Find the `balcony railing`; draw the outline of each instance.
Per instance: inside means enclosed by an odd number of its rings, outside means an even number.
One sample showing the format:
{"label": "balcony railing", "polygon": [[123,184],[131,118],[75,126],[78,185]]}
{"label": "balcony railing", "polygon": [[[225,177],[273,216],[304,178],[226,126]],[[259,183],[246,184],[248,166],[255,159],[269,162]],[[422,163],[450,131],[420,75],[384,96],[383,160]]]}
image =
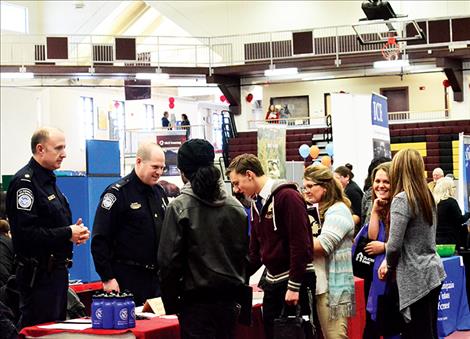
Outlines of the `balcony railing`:
{"label": "balcony railing", "polygon": [[[27,35],[1,35],[1,65],[30,65],[46,63],[69,66],[90,66],[104,64],[119,66],[144,65],[159,67],[209,67],[230,66],[260,62],[271,62],[307,57],[335,56],[337,65],[340,66],[340,58],[345,55],[368,52],[379,52],[389,36],[396,37],[402,53],[415,49],[445,47],[451,49],[466,47],[470,44],[470,16],[460,17],[430,18],[419,20],[402,19],[390,20],[386,24],[382,21],[367,21],[356,25],[340,26],[308,29],[300,31],[285,31],[224,36],[204,37],[136,36],[129,37],[74,35],[63,36]],[[425,40],[414,40],[421,29]],[[360,40],[367,43],[361,45]]]}
{"label": "balcony railing", "polygon": [[[321,115],[317,115],[313,116],[309,116],[275,120],[276,121],[256,120],[248,120],[248,130],[256,130],[261,126],[265,126],[269,123],[282,124],[286,125],[287,129],[318,128],[326,127],[326,117]],[[389,123],[391,124],[407,122],[426,122],[433,121],[452,120],[453,118],[451,114],[448,110],[431,110],[429,111],[411,111],[389,112],[388,115]]]}

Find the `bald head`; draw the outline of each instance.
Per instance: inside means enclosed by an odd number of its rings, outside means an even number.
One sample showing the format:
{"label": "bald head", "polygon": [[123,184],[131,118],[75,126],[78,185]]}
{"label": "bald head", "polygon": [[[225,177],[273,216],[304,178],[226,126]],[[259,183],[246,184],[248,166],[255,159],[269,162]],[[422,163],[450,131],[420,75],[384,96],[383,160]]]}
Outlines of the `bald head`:
{"label": "bald head", "polygon": [[33,154],[37,154],[37,149],[36,149],[38,144],[43,144],[50,138],[51,134],[58,133],[63,134],[63,131],[55,127],[41,127],[34,132],[31,138],[31,150]]}
{"label": "bald head", "polygon": [[152,186],[156,184],[163,172],[165,167],[165,157],[164,153],[162,149],[159,145],[152,141],[150,142],[144,142],[140,144],[137,151],[136,158],[135,170],[136,174],[143,183]]}
{"label": "bald head", "polygon": [[147,141],[140,143],[136,154],[136,157],[141,159],[144,160],[148,160],[152,157],[152,152],[157,152],[163,154],[165,154],[164,153],[161,147],[156,143],[152,141]]}
{"label": "bald head", "polygon": [[34,132],[31,141],[31,149],[33,154],[33,158],[43,167],[49,170],[55,170],[60,168],[63,160],[66,157],[65,146],[66,148],[65,135],[60,129],[52,127],[42,127]]}

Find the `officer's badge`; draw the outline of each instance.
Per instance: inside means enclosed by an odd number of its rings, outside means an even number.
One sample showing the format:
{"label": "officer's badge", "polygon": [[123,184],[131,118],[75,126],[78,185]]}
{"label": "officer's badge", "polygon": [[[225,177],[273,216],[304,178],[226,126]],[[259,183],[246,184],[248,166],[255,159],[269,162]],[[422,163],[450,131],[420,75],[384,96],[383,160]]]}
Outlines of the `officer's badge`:
{"label": "officer's badge", "polygon": [[33,207],[34,198],[33,194],[31,190],[26,188],[22,188],[17,191],[17,209],[31,211],[32,205]]}
{"label": "officer's badge", "polygon": [[110,210],[117,198],[111,193],[106,193],[103,198],[101,203],[101,207],[105,209]]}
{"label": "officer's badge", "polygon": [[130,208],[134,210],[136,210],[140,208],[141,208],[141,204],[137,202],[134,202],[130,204]]}

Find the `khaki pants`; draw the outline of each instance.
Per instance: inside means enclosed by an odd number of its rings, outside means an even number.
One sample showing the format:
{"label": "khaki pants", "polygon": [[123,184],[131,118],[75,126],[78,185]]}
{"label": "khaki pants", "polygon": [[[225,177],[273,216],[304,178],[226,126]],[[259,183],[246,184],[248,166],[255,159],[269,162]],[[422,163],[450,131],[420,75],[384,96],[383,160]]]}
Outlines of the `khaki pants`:
{"label": "khaki pants", "polygon": [[324,339],[347,339],[347,318],[345,317],[338,318],[334,320],[330,320],[329,317],[328,296],[328,292],[324,293],[325,294],[316,295],[316,306],[319,320]]}

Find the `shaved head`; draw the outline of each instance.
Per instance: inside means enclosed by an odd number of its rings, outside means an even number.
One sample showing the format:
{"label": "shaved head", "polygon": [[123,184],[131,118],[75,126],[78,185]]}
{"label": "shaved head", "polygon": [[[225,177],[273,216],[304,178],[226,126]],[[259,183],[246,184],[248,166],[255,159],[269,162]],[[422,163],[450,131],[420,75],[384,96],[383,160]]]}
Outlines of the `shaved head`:
{"label": "shaved head", "polygon": [[47,127],[42,127],[36,130],[33,134],[31,138],[31,150],[33,154],[37,154],[36,146],[39,144],[45,143],[49,138],[52,133],[62,133],[63,135],[63,131],[55,127],[45,126]]}

